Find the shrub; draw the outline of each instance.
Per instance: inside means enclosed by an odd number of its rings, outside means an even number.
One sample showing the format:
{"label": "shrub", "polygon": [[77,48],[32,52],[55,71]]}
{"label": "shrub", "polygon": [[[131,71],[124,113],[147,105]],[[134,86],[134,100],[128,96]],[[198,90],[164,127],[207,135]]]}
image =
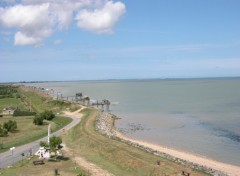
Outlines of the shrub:
{"label": "shrub", "polygon": [[3,128],[1,124],[0,125],[0,136],[3,137],[7,136],[8,134],[8,133],[7,129]]}
{"label": "shrub", "polygon": [[46,110],[39,115],[44,119],[49,120],[53,120],[51,119],[55,118],[55,115],[52,111]]}
{"label": "shrub", "polygon": [[8,122],[4,122],[3,127],[5,129],[9,132],[13,132],[16,131],[17,127],[17,122],[15,121],[9,120]]}
{"label": "shrub", "polygon": [[33,123],[36,125],[43,125],[43,120],[44,120],[41,116],[37,114],[37,116],[36,114],[33,120]]}
{"label": "shrub", "polygon": [[36,115],[36,112],[25,111],[15,110],[13,114],[13,116],[32,116]]}

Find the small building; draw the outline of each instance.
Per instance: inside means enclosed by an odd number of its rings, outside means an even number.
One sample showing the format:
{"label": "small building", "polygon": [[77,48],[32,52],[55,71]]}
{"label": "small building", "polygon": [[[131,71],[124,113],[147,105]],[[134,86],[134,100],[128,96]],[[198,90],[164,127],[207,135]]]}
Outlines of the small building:
{"label": "small building", "polygon": [[3,109],[2,112],[3,115],[13,115],[14,111],[18,109],[19,108],[11,107],[7,107]]}

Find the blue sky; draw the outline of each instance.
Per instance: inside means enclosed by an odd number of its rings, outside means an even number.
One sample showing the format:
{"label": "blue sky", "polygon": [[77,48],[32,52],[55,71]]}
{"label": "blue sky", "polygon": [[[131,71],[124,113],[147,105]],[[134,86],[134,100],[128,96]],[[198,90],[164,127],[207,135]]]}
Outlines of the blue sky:
{"label": "blue sky", "polygon": [[203,0],[199,1],[187,0],[160,0],[156,2],[150,2],[146,0],[138,1],[122,0],[118,1],[96,0],[64,0],[60,2],[56,0],[1,0],[0,5],[0,82],[20,81],[83,80],[113,79],[168,78],[223,77],[231,77],[240,76],[240,0]]}

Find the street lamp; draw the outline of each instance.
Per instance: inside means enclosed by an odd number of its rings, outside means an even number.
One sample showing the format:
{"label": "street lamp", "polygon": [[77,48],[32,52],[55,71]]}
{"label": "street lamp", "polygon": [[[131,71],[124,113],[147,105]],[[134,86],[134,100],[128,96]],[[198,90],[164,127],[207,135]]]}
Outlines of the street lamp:
{"label": "street lamp", "polygon": [[15,147],[11,147],[10,150],[12,153],[12,165],[14,162],[14,156],[13,158]]}

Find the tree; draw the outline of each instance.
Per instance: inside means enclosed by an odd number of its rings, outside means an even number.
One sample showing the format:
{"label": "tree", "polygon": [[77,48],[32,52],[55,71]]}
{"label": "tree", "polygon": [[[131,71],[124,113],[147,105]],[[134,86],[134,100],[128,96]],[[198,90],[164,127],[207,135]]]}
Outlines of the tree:
{"label": "tree", "polygon": [[56,117],[55,116],[55,115],[52,111],[46,110],[44,112],[40,113],[40,115],[43,119],[47,120],[51,120]]}
{"label": "tree", "polygon": [[7,129],[3,128],[1,124],[0,125],[0,137],[4,137],[8,135],[8,133]]}
{"label": "tree", "polygon": [[36,125],[43,125],[43,121],[44,119],[38,114],[36,115],[35,116],[33,120],[33,123]]}
{"label": "tree", "polygon": [[61,143],[62,143],[62,139],[61,137],[54,136],[50,137],[49,145],[47,142],[41,141],[40,142],[40,146],[46,148],[44,149],[48,151],[49,149],[52,153],[53,151],[55,155],[55,159],[57,156],[57,151],[58,151],[62,148]]}
{"label": "tree", "polygon": [[57,151],[61,149],[62,148],[61,144],[62,142],[62,138],[61,137],[53,136],[51,138],[50,136],[50,141],[49,146],[51,151],[55,153],[55,158],[57,155]]}
{"label": "tree", "polygon": [[17,122],[15,121],[9,120],[8,122],[4,122],[3,127],[5,129],[9,132],[13,132],[17,130]]}

